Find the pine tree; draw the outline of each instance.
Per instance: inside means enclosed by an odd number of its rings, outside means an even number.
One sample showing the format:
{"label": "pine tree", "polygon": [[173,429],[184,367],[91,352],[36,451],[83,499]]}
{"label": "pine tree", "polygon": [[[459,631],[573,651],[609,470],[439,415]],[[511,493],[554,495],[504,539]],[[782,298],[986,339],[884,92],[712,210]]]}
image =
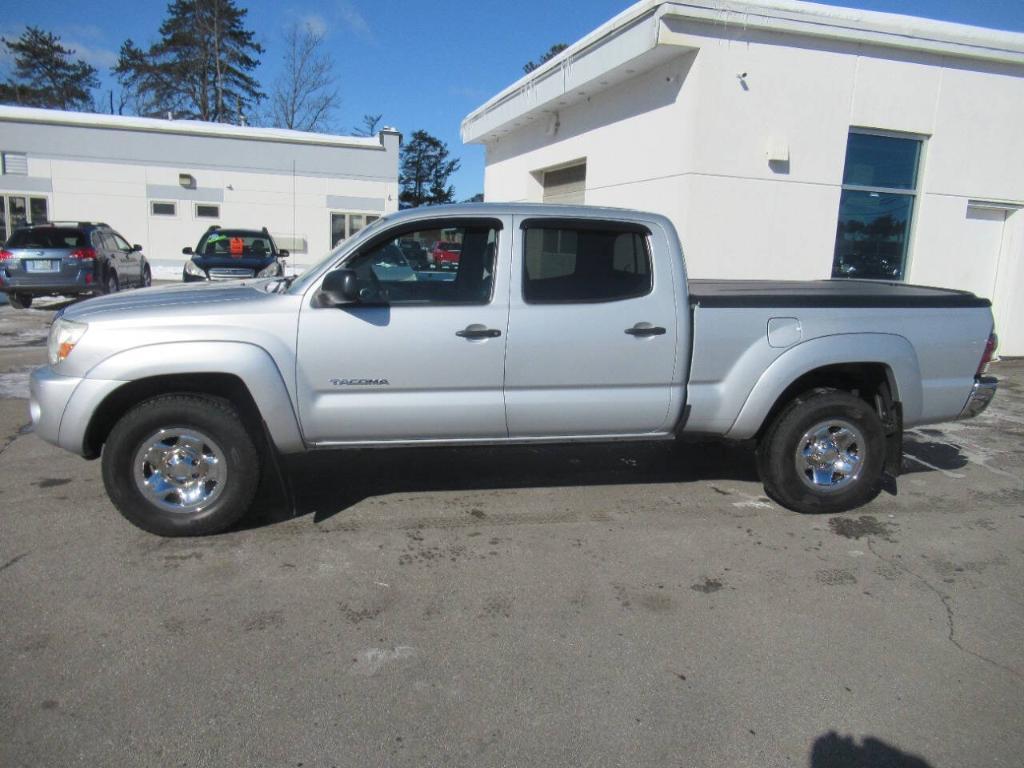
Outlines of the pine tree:
{"label": "pine tree", "polygon": [[446,203],[454,202],[454,188],[448,182],[451,175],[459,169],[461,162],[457,159],[448,160],[449,152],[446,143],[424,131],[418,130],[413,133],[410,141],[402,147],[401,153],[400,192],[400,207],[407,208]]}
{"label": "pine tree", "polygon": [[247,10],[237,6],[233,0],[175,0],[168,5],[167,15],[160,27],[160,39],[145,52],[129,39],[122,46],[118,63],[113,70],[122,86],[131,96],[137,112],[145,115],[164,116],[169,113],[175,117],[216,122],[241,122],[265,95],[251,73],[258,67],[263,48],[244,25]]}
{"label": "pine tree", "polygon": [[14,56],[14,76],[0,86],[0,102],[27,106],[79,111],[86,111],[94,108],[91,91],[99,86],[96,69],[82,59],[71,59],[76,51],[63,47],[58,36],[30,25],[17,40],[0,39],[10,55]]}

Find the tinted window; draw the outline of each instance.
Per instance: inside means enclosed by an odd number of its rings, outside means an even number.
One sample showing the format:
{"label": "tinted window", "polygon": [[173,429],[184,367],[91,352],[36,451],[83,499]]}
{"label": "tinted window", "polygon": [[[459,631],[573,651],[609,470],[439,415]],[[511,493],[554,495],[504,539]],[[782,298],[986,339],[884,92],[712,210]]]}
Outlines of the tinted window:
{"label": "tinted window", "polygon": [[153,202],[151,205],[151,210],[153,215],[165,215],[172,216],[176,215],[176,203]]}
{"label": "tinted window", "polygon": [[441,232],[438,228],[402,232],[399,236],[378,243],[346,260],[344,267],[356,271],[363,301],[385,301],[390,304],[486,304],[491,300],[497,239],[497,229],[482,227],[443,228],[446,244],[458,246],[450,250],[458,257],[443,263],[431,262],[424,243],[436,243]]}
{"label": "tinted window", "polygon": [[844,172],[843,184],[898,189],[914,189],[916,185],[917,168],[921,142],[919,140],[850,132],[849,137]]}
{"label": "tinted window", "polygon": [[16,231],[7,243],[7,248],[71,248],[84,247],[86,243],[83,233],[77,229],[65,228],[55,228],[48,227],[35,229],[24,229]]}
{"label": "tinted window", "polygon": [[913,200],[913,196],[844,190],[841,199],[833,268],[833,277],[898,280],[902,278],[904,260],[908,239]]}
{"label": "tinted window", "polygon": [[650,292],[652,286],[650,260],[644,235],[632,232],[558,228],[531,228],[526,231],[523,285],[523,298],[530,303],[557,303],[611,301],[640,296]]}
{"label": "tinted window", "polygon": [[906,262],[921,148],[921,140],[893,136],[882,136],[851,131],[848,141],[834,255],[832,277],[902,280]]}

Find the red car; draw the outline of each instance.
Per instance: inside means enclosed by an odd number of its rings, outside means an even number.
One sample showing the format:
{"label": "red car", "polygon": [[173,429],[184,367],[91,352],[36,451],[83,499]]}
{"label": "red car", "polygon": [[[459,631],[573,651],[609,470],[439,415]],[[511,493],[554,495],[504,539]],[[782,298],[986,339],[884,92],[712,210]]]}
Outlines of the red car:
{"label": "red car", "polygon": [[459,262],[461,250],[461,243],[442,241],[434,242],[431,252],[431,263],[438,269],[457,269]]}

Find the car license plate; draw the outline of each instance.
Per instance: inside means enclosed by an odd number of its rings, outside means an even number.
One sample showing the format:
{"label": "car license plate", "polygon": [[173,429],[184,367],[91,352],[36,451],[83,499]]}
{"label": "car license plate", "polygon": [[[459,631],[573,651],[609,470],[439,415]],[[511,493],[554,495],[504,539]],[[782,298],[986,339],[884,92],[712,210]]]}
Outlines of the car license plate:
{"label": "car license plate", "polygon": [[61,260],[40,260],[25,260],[24,264],[26,272],[58,272],[60,269]]}

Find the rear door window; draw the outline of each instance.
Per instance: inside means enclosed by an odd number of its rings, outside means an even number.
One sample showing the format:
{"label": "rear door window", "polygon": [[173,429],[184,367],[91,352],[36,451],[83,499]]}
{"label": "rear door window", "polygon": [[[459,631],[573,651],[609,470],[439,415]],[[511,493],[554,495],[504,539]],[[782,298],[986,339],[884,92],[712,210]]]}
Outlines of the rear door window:
{"label": "rear door window", "polygon": [[588,223],[579,227],[538,225],[527,226],[524,241],[523,297],[527,303],[562,303],[615,301],[647,295],[652,289],[651,261],[645,234],[639,231],[626,231],[612,225],[607,229]]}

